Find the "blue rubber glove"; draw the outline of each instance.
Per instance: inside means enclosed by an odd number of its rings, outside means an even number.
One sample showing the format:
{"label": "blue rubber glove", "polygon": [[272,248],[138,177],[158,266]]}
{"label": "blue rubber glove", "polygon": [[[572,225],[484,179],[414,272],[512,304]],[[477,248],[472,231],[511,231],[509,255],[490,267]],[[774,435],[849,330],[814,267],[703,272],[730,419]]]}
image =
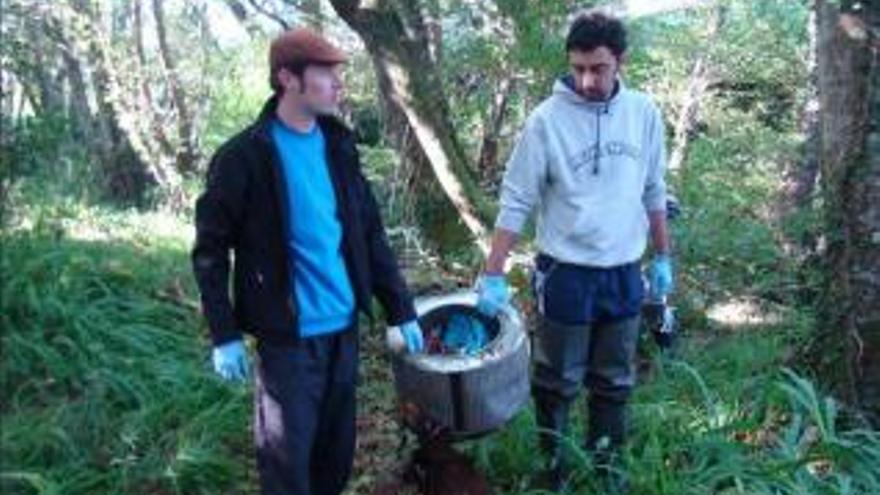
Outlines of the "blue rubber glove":
{"label": "blue rubber glove", "polygon": [[669,255],[660,254],[655,256],[651,263],[648,274],[649,280],[650,296],[652,300],[659,301],[672,292],[674,286],[672,264]]}
{"label": "blue rubber glove", "polygon": [[212,359],[215,372],[228,381],[243,381],[249,374],[248,367],[248,360],[242,340],[236,340],[217,346],[213,350],[212,355]]}
{"label": "blue rubber glove", "polygon": [[402,335],[408,352],[411,353],[418,353],[424,351],[424,339],[422,330],[417,320],[411,320],[400,325],[400,331]]}
{"label": "blue rubber glove", "polygon": [[478,298],[477,309],[486,316],[495,317],[501,309],[509,304],[510,298],[509,292],[506,280],[503,275],[492,275],[484,274],[479,279],[477,285]]}

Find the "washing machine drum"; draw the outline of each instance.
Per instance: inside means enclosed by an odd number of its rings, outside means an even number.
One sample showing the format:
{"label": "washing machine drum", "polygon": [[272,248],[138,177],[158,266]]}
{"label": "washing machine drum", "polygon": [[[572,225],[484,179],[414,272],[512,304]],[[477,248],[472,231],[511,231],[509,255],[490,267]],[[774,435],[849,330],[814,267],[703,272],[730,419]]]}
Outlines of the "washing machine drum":
{"label": "washing machine drum", "polygon": [[432,352],[416,354],[395,353],[392,358],[397,397],[401,404],[416,405],[421,412],[448,429],[455,438],[469,438],[488,433],[501,427],[526,405],[530,395],[529,372],[529,343],[520,314],[514,307],[507,307],[494,318],[487,317],[476,310],[476,295],[472,291],[417,299],[415,303],[419,321],[427,340],[441,338],[436,332],[447,327],[450,319],[463,315],[479,322],[478,327],[487,334],[487,342],[479,351],[467,353]]}

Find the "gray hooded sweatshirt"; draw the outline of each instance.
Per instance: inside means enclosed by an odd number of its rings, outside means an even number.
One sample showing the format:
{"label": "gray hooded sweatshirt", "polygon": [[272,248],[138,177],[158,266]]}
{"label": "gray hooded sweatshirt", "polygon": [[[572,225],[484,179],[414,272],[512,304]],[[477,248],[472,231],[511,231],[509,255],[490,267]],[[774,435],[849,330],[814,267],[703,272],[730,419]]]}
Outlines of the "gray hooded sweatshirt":
{"label": "gray hooded sweatshirt", "polygon": [[659,110],[646,94],[628,89],[620,81],[616,93],[606,102],[592,102],[584,99],[561,80],[555,83],[553,94],[539,105],[528,118],[507,165],[501,189],[500,206],[496,227],[519,233],[533,209],[537,209],[537,242],[539,250],[563,262],[598,267],[613,267],[638,260],[645,250],[648,234],[648,211],[664,211],[666,201],[664,124]]}

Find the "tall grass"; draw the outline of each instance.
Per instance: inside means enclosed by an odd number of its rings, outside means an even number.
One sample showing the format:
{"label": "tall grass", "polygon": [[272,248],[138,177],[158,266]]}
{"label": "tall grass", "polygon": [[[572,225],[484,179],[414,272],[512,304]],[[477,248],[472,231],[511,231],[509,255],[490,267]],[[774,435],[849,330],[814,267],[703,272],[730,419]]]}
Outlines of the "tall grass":
{"label": "tall grass", "polygon": [[[715,494],[783,495],[858,494],[866,495],[880,493],[880,432],[862,427],[842,427],[839,405],[832,399],[821,394],[810,381],[780,365],[782,338],[750,332],[743,335],[720,337],[710,346],[694,345],[677,361],[657,359],[657,368],[638,389],[633,402],[631,424],[632,438],[624,453],[621,469],[627,473],[632,495]],[[508,493],[541,493],[528,489],[536,466],[534,424],[527,412],[511,428],[482,444],[470,446],[483,466]],[[569,492],[580,494],[606,493],[598,483],[588,456],[578,448],[582,432],[576,427],[568,442],[579,467]]]}
{"label": "tall grass", "polygon": [[193,291],[185,252],[165,246],[124,245],[116,241],[79,241],[22,232],[3,235],[1,317],[3,332],[2,493],[77,494],[114,493],[236,493],[247,476],[249,447],[242,430],[247,421],[247,391],[221,385],[209,372],[200,321],[193,300]]}

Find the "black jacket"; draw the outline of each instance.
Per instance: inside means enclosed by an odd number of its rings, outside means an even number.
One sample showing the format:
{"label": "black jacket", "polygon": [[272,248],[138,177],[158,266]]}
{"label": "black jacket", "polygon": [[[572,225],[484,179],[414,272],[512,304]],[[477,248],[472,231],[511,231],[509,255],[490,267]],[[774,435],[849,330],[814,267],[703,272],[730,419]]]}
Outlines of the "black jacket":
{"label": "black jacket", "polygon": [[[296,221],[297,211],[290,211],[280,159],[269,131],[278,101],[273,98],[266,103],[257,121],[220,147],[210,161],[205,190],[196,203],[196,237],[192,261],[212,339],[216,345],[240,338],[243,331],[263,340],[276,343],[294,343],[299,335],[297,324],[297,303],[290,286],[290,271],[296,260],[291,260],[287,242],[289,219]],[[362,172],[353,132],[334,117],[319,117],[318,122],[327,142],[327,163],[337,199],[337,209],[343,232],[342,251],[358,309],[372,317],[372,294],[376,295],[386,312],[389,324],[396,325],[415,317],[412,301],[386,237],[376,201]],[[229,293],[230,266],[233,272],[233,298]],[[230,253],[234,253],[234,266],[230,261]]]}

